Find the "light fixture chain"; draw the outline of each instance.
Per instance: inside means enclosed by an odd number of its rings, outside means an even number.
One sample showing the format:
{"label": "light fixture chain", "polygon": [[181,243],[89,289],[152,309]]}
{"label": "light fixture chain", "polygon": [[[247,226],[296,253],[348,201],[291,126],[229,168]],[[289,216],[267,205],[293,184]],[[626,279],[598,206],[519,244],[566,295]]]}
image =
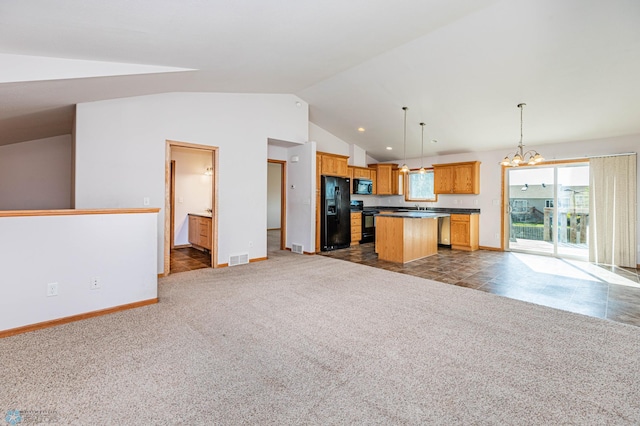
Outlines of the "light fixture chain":
{"label": "light fixture chain", "polygon": [[404,113],[404,123],[403,142],[403,146],[404,162],[406,165],[406,140],[407,120],[407,107],[403,107]]}
{"label": "light fixture chain", "polygon": [[523,136],[523,108],[524,104],[520,104],[521,118],[521,124],[520,128],[521,132],[520,137],[520,143],[522,146]]}
{"label": "light fixture chain", "polygon": [[424,129],[425,123],[423,122],[420,123],[421,129],[421,170],[424,170]]}

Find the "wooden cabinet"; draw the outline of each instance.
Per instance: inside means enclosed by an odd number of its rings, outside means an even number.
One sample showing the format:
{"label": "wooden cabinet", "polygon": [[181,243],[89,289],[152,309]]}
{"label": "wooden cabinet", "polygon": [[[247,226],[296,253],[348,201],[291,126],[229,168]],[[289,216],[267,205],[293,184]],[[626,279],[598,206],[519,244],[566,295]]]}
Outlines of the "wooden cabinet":
{"label": "wooden cabinet", "polygon": [[188,240],[190,244],[197,244],[199,231],[198,226],[199,223],[198,216],[190,215],[188,217]]}
{"label": "wooden cabinet", "polygon": [[438,218],[418,218],[395,216],[396,217],[385,216],[381,213],[377,216],[375,249],[378,254],[378,259],[393,262],[405,263],[436,254],[438,247]]}
{"label": "wooden cabinet", "polygon": [[434,164],[434,188],[436,194],[479,194],[480,166],[480,161],[468,162],[444,164]]}
{"label": "wooden cabinet", "polygon": [[450,166],[441,166],[435,167],[434,165],[434,190],[435,194],[448,194],[453,192],[453,168]]}
{"label": "wooden cabinet", "polygon": [[370,164],[369,166],[375,173],[375,194],[380,195],[394,195],[397,190],[397,182],[394,187],[393,170],[397,168],[397,164],[391,164],[386,163],[382,164]]}
{"label": "wooden cabinet", "polygon": [[353,167],[354,173],[353,171],[353,176],[354,178],[367,179],[371,179],[371,170],[367,168],[359,167]]}
{"label": "wooden cabinet", "polygon": [[450,214],[450,239],[452,249],[471,251],[479,250],[479,215],[477,214],[470,215],[466,214]]}
{"label": "wooden cabinet", "polygon": [[210,217],[206,217],[189,214],[189,230],[188,228],[189,243],[196,246],[209,250],[211,250],[212,242],[212,220]]}
{"label": "wooden cabinet", "polygon": [[362,238],[362,214],[359,212],[351,212],[351,245],[359,244],[359,242]]}
{"label": "wooden cabinet", "polygon": [[377,174],[376,170],[371,170],[370,173],[370,177],[372,181],[372,194],[377,194]]}
{"label": "wooden cabinet", "polygon": [[348,162],[348,156],[345,156],[320,152],[317,152],[317,167],[320,171],[319,175],[327,175],[336,176],[349,177]]}
{"label": "wooden cabinet", "polygon": [[392,190],[394,195],[403,195],[404,193],[404,180],[405,176],[397,167],[392,170],[393,189],[392,187]]}

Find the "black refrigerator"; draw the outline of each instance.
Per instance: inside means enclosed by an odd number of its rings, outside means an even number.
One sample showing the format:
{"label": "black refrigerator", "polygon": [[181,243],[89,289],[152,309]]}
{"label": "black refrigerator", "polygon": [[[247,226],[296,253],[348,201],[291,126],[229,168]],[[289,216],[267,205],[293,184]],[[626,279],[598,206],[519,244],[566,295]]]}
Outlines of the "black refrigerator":
{"label": "black refrigerator", "polygon": [[351,238],[350,211],[350,179],[346,178],[322,175],[321,178],[321,251],[327,251],[349,247]]}

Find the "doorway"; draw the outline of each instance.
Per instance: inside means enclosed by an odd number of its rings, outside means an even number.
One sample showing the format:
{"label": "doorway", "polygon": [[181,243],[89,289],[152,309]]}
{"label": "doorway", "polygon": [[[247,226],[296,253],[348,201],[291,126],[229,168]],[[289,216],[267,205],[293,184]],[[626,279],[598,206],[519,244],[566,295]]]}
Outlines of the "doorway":
{"label": "doorway", "polygon": [[279,250],[284,250],[286,246],[286,161],[268,159],[267,192],[267,253]]}
{"label": "doorway", "polygon": [[217,267],[217,188],[218,156],[217,147],[167,140],[166,145],[165,185],[164,262],[163,275],[206,267]]}
{"label": "doorway", "polygon": [[528,167],[507,168],[504,191],[507,205],[505,221],[506,243],[506,250],[584,260],[588,260],[589,204],[589,162],[570,162]]}

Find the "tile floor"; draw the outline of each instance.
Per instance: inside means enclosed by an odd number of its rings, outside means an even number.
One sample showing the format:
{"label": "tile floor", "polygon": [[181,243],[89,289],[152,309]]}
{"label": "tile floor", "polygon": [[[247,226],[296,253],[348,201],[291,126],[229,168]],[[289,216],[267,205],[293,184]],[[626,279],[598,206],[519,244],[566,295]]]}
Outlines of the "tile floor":
{"label": "tile floor", "polygon": [[372,242],[344,249],[320,253],[326,256],[469,288],[573,312],[623,323],[640,326],[640,285],[639,270],[614,267],[537,255],[480,250],[473,252],[458,251],[440,246],[438,254],[402,265],[377,259]]}
{"label": "tile floor", "polygon": [[170,253],[170,273],[184,272],[204,268],[211,268],[211,261],[210,254],[190,247],[172,249]]}

